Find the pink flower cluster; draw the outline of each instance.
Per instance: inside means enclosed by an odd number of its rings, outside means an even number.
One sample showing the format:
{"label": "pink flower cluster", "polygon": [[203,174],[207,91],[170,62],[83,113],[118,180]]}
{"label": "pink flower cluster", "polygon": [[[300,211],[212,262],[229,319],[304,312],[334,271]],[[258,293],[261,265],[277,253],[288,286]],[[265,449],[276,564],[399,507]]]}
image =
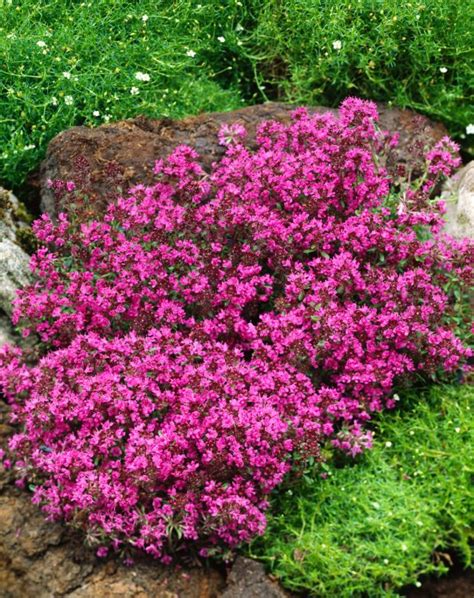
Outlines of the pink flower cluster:
{"label": "pink flower cluster", "polygon": [[233,547],[264,531],[267,496],[294,464],[318,455],[323,439],[353,455],[371,444],[366,424],[372,412],[394,406],[393,389],[415,378],[457,370],[470,354],[457,337],[452,314],[455,298],[473,283],[474,244],[442,237],[440,213],[430,195],[439,178],[457,165],[456,149],[446,138],[428,154],[425,177],[400,189],[392,185],[382,165],[393,138],[377,129],[377,111],[372,103],[352,98],[342,104],[338,118],[330,114],[309,115],[303,108],[295,111],[290,125],[267,121],[259,127],[256,150],[245,147],[245,128],[229,125],[218,135],[227,152],[209,175],[203,171],[195,150],[181,145],[167,159],[156,162],[156,185],[138,186],[111,204],[103,218],[75,220],[62,213],[54,223],[45,215],[34,226],[42,246],[31,260],[38,281],[19,293],[13,320],[41,339],[44,354],[36,365],[28,365],[18,349],[5,348],[0,359],[0,386],[12,405],[12,415],[21,428],[9,444],[19,477],[35,484],[34,498],[52,518],[63,518],[84,530],[101,551],[135,546],[165,561],[172,550],[192,544],[208,555],[224,545]]}
{"label": "pink flower cluster", "polygon": [[288,457],[294,450],[302,454],[316,454],[322,431],[321,417],[329,397],[324,390],[316,391],[309,378],[288,364],[274,370],[271,363],[257,358],[246,361],[240,351],[218,342],[200,342],[164,326],[141,337],[132,332],[124,337],[108,340],[93,333],[78,337],[66,348],[50,352],[32,369],[20,364],[18,351],[4,348],[4,358],[9,353],[9,365],[1,370],[1,384],[7,389],[14,385],[15,393],[24,393],[28,398],[22,407],[13,409],[14,422],[20,420],[24,429],[10,441],[10,449],[19,456],[15,466],[21,477],[37,484],[34,499],[52,518],[63,518],[85,528],[90,541],[104,545],[111,539],[115,549],[127,542],[159,558],[171,542],[192,541],[206,550],[223,543],[234,546],[264,531],[265,496],[280,482],[291,466]]}

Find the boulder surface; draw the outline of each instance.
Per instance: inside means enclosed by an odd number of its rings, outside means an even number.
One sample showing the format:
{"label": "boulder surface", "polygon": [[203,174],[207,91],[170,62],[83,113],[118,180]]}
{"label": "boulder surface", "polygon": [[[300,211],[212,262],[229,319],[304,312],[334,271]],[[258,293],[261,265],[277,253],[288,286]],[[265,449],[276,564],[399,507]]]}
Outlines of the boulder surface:
{"label": "boulder surface", "polygon": [[20,245],[19,235],[28,225],[21,218],[20,204],[14,194],[0,187],[0,346],[5,343],[15,341],[15,335],[10,320],[12,309],[12,303],[17,290],[31,281],[31,272],[29,266],[29,257]]}
{"label": "boulder surface", "polygon": [[[69,209],[67,204],[56,205],[54,194],[48,186],[48,180],[73,181],[86,188],[94,212],[103,211],[109,200],[114,197],[111,184],[112,172],[120,171],[119,184],[123,189],[135,184],[151,184],[154,179],[153,169],[155,161],[166,156],[179,144],[191,145],[199,153],[204,170],[209,170],[212,163],[222,157],[224,148],[218,144],[217,133],[223,124],[239,122],[247,128],[249,145],[254,147],[257,125],[265,120],[289,121],[293,107],[287,104],[270,102],[223,113],[204,114],[187,118],[180,121],[164,120],[154,120],[141,117],[100,126],[96,128],[74,127],[59,134],[50,142],[45,159],[42,164],[40,178],[41,210],[53,216],[60,210]],[[447,133],[444,126],[408,110],[402,110],[379,105],[380,125],[382,129],[400,133],[399,143],[392,155],[388,168],[399,162],[405,163],[416,173],[422,165],[421,155],[424,147],[430,147]],[[331,110],[323,107],[310,107],[310,112],[319,113]],[[87,183],[82,180],[85,168],[89,171]]]}
{"label": "boulder surface", "polygon": [[446,182],[443,189],[442,198],[446,201],[447,211],[445,215],[446,222],[445,231],[449,234],[456,238],[461,238],[466,237],[474,239],[474,161],[471,161]]}

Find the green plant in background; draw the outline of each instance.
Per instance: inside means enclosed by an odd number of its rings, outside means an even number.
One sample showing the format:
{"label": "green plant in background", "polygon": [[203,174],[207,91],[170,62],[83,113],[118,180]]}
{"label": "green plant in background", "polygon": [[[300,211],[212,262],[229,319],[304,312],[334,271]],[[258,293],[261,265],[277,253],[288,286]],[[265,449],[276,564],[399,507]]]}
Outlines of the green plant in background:
{"label": "green plant in background", "polygon": [[474,80],[473,43],[474,4],[463,0],[413,0],[406,2],[394,0],[269,0],[265,2],[254,0],[254,15],[257,22],[250,37],[248,47],[253,49],[253,60],[257,67],[259,85],[270,98],[275,96],[298,103],[336,106],[344,98],[350,94],[417,110],[445,123],[452,135],[464,140],[466,148],[474,149],[474,134],[467,135],[466,127],[474,122],[473,98]]}
{"label": "green plant in background", "polygon": [[18,185],[43,157],[47,143],[55,134],[74,125],[96,125],[142,114],[155,117],[179,117],[194,113],[235,109],[243,104],[243,89],[250,100],[252,93],[246,82],[251,79],[244,59],[239,58],[240,38],[247,25],[246,11],[240,2],[222,2],[218,0],[202,0],[200,4],[191,0],[168,1],[97,0],[93,2],[22,0],[0,2],[0,180],[9,185]]}
{"label": "green plant in background", "polygon": [[329,461],[321,473],[309,471],[275,496],[266,534],[251,547],[252,555],[262,559],[286,587],[323,597],[395,596],[397,588],[416,582],[421,574],[445,572],[450,558],[445,552],[455,552],[465,566],[472,565],[472,548],[470,544],[474,538],[474,452],[474,388],[467,386],[437,386],[426,392],[408,395],[401,401],[403,409],[381,416],[376,424],[377,438],[374,447],[354,463],[338,467]]}
{"label": "green plant in background", "polygon": [[405,3],[394,0],[236,0],[100,0],[79,2],[68,0],[0,0],[0,181],[9,186],[18,186],[43,157],[47,143],[55,134],[74,125],[96,125],[141,114],[153,117],[179,117],[200,112],[230,110],[246,104],[278,99],[298,103],[336,105],[349,94],[409,107],[443,121],[469,152],[474,152],[474,118],[472,107],[474,76],[472,60],[474,4],[460,0],[415,0]]}

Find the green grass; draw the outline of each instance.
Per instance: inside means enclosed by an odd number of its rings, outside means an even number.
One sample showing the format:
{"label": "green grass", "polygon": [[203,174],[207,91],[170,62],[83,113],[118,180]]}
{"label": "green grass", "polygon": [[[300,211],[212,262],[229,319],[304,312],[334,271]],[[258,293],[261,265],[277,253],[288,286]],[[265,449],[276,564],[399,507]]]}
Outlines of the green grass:
{"label": "green grass", "polygon": [[255,1],[258,24],[251,35],[262,86],[268,87],[269,95],[279,94],[283,98],[300,103],[336,105],[349,94],[392,103],[397,106],[413,108],[445,123],[452,134],[465,141],[466,148],[474,149],[474,136],[465,137],[465,127],[474,121],[474,28],[474,3],[460,0],[351,0],[270,0],[264,2]]}
{"label": "green grass", "polygon": [[470,543],[474,538],[474,387],[438,386],[418,396],[412,395],[402,400],[399,412],[387,413],[380,417],[376,426],[377,439],[373,449],[355,462],[342,467],[326,466],[327,479],[322,479],[318,473],[310,472],[275,495],[266,535],[254,543],[250,550],[253,556],[260,557],[287,588],[323,597],[394,596],[397,588],[416,582],[421,575],[446,571],[446,551],[454,551],[465,566],[472,565],[472,549]]}
{"label": "green grass", "polygon": [[[157,117],[179,117],[204,111],[220,111],[238,108],[244,103],[243,91],[250,100],[253,92],[248,88],[248,67],[237,51],[240,47],[238,29],[246,27],[247,11],[233,1],[203,0],[199,3],[191,0],[142,0],[138,2],[123,0],[97,0],[86,2],[62,0],[12,0],[0,0],[0,180],[12,185],[20,184],[28,172],[39,164],[48,142],[58,132],[77,124],[96,125],[141,114]],[[134,75],[138,72],[150,74],[150,82],[138,81]]]}
{"label": "green grass", "polygon": [[[451,133],[461,139],[464,134],[465,148],[473,150],[474,136],[465,137],[465,126],[474,120],[472,105],[474,82],[472,55],[474,4],[460,0],[414,0],[406,3],[393,0],[159,0],[86,0],[0,0],[0,183],[16,188],[44,156],[47,143],[55,134],[73,125],[94,125],[142,114],[154,117],[180,117],[201,112],[228,110],[267,99],[281,99],[300,103],[336,105],[349,93],[414,108],[446,123]],[[135,80],[137,71],[151,75],[149,83]],[[332,47],[337,39],[342,43],[339,50]],[[140,91],[134,96],[130,90],[135,87]]]}

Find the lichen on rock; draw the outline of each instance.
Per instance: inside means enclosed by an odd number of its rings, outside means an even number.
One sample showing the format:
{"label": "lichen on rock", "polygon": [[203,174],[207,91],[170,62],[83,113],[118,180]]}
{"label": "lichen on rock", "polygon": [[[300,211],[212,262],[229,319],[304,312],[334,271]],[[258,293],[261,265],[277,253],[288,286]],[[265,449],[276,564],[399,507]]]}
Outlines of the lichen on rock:
{"label": "lichen on rock", "polygon": [[14,330],[9,320],[12,312],[12,303],[17,289],[31,282],[32,277],[29,265],[29,257],[21,245],[21,240],[26,232],[30,230],[28,221],[30,218],[23,205],[18,200],[13,193],[0,187],[0,346],[6,342],[12,342],[15,338]]}
{"label": "lichen on rock", "polygon": [[445,232],[456,238],[474,238],[474,161],[471,161],[446,182],[443,189],[442,197],[446,202],[447,207]]}

